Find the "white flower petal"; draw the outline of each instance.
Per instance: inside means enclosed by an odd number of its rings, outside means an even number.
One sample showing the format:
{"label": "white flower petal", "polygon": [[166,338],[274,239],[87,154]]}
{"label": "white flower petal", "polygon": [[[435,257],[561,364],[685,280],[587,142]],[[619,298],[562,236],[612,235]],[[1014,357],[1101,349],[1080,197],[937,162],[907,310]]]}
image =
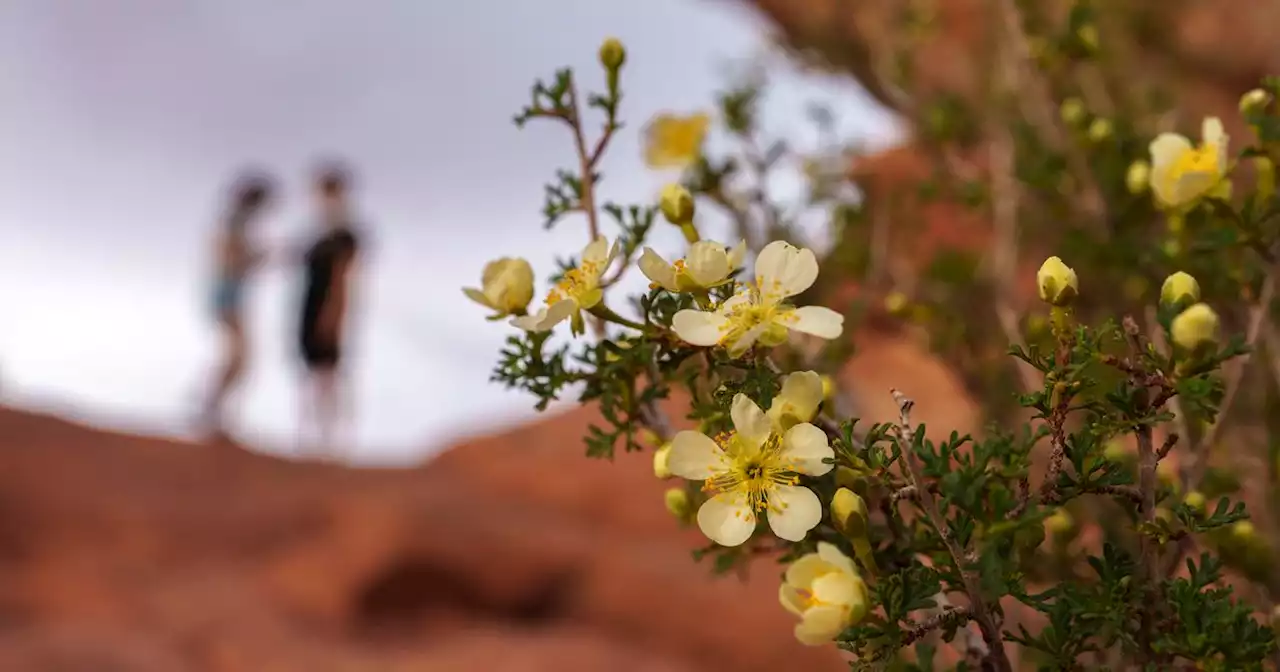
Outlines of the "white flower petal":
{"label": "white flower petal", "polygon": [[741,241],[728,253],[729,259],[731,270],[739,269],[743,264],[747,250],[746,241]]}
{"label": "white flower petal", "polygon": [[675,475],[691,480],[704,480],[728,469],[727,456],[714,440],[697,431],[686,430],[677,433],[672,440],[667,465],[668,470]]}
{"label": "white flower petal", "polygon": [[756,527],[756,518],[746,499],[737,493],[722,493],[710,499],[701,506],[698,512],[697,519],[700,530],[711,540],[723,546],[731,547],[740,545],[750,538]]}
{"label": "white flower petal", "polygon": [[857,574],[857,569],[852,559],[846,555],[836,546],[827,542],[818,542],[817,547],[817,555],[824,561],[836,567],[845,572],[852,574]]}
{"label": "white flower petal", "polygon": [[779,585],[779,601],[786,610],[796,616],[802,616],[807,605],[805,599],[800,593],[798,589],[784,582]]}
{"label": "white flower petal", "polygon": [[1224,126],[1220,119],[1216,117],[1206,117],[1202,123],[1201,139],[1203,144],[1226,144],[1227,137]]}
{"label": "white flower petal", "polygon": [[550,330],[558,323],[570,317],[577,308],[576,302],[570,299],[565,299],[539,311],[535,314],[517,317],[512,320],[510,324],[532,332],[540,332]]}
{"label": "white flower petal", "polygon": [[822,517],[822,507],[817,495],[807,488],[797,486],[777,485],[769,494],[768,522],[775,535],[785,540],[797,542],[802,541],[810,530],[817,526]]}
{"label": "white flower petal", "polygon": [[789,429],[783,437],[783,441],[781,457],[793,467],[795,471],[806,475],[817,476],[828,473],[834,468],[833,464],[823,462],[823,459],[834,458],[834,452],[829,445],[827,435],[819,428],[809,423],[800,423]]}
{"label": "white flower petal", "polygon": [[637,262],[640,270],[649,280],[670,291],[677,291],[675,270],[673,266],[650,248],[646,246]]}
{"label": "white flower petal", "polygon": [[810,421],[814,416],[824,398],[821,376],[812,371],[790,373],[783,381],[780,392],[772,401],[768,414],[776,425],[783,415],[789,414],[803,421]]}
{"label": "white flower petal", "polygon": [[753,450],[757,449],[767,441],[772,432],[772,427],[770,422],[757,404],[744,394],[739,393],[734,397],[731,407],[731,418],[739,438],[745,445]]}
{"label": "white flower petal", "polygon": [[496,308],[485,294],[480,290],[473,288],[463,288],[464,294],[473,301],[487,307],[496,309]]}
{"label": "white flower petal", "polygon": [[672,328],[679,337],[686,342],[696,346],[709,347],[717,344],[724,332],[722,331],[728,320],[722,314],[686,309],[678,312],[673,317]]}
{"label": "white flower petal", "polygon": [[610,250],[607,238],[603,236],[599,236],[585,247],[582,252],[582,260],[584,263],[589,262],[604,265]]}
{"label": "white flower petal", "polygon": [[762,323],[749,329],[741,334],[733,341],[725,344],[728,354],[732,358],[738,358],[747,352],[760,338],[766,331],[768,327],[768,323]]}
{"label": "white flower petal", "polygon": [[804,612],[801,623],[795,627],[795,635],[798,641],[808,646],[818,646],[828,644],[842,633],[846,626],[844,610],[838,607],[814,607]]}
{"label": "white flower petal", "polygon": [[859,598],[856,583],[856,579],[854,575],[841,572],[831,572],[816,579],[811,586],[813,597],[817,600],[825,604],[842,606],[851,604]]}
{"label": "white flower petal", "polygon": [[832,565],[824,560],[818,553],[810,553],[803,556],[788,566],[784,578],[786,584],[801,590],[810,590],[813,583],[816,579],[834,570]]}
{"label": "white flower petal", "polygon": [[727,253],[721,244],[710,241],[700,241],[692,244],[686,257],[686,267],[691,278],[701,286],[706,287],[712,286],[724,279],[731,270]]}
{"label": "white flower petal", "polygon": [[806,290],[815,282],[819,270],[815,255],[811,250],[795,247],[784,241],[774,241],[765,247],[757,258],[755,272],[758,286],[762,294],[779,299],[796,295]]}
{"label": "white flower petal", "polygon": [[844,318],[841,314],[829,308],[818,306],[806,306],[795,309],[792,313],[787,325],[790,329],[822,338],[829,339],[836,339],[842,334]]}
{"label": "white flower petal", "polygon": [[1186,152],[1191,151],[1193,147],[1191,141],[1184,136],[1174,133],[1161,133],[1149,145],[1152,167],[1153,171],[1158,172],[1172,165],[1181,156]]}

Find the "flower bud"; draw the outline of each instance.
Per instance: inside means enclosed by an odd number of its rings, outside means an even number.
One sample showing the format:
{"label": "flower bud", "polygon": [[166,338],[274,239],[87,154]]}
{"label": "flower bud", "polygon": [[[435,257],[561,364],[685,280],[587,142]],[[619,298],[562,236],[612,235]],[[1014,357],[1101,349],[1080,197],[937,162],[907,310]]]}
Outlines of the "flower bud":
{"label": "flower bud", "polygon": [[1075,33],[1080,42],[1080,44],[1089,55],[1096,54],[1100,45],[1100,39],[1098,30],[1096,26],[1092,24],[1086,24],[1079,27]]}
{"label": "flower bud", "polygon": [[1142,160],[1136,160],[1130,165],[1126,174],[1126,186],[1130,193],[1134,195],[1140,195],[1146,192],[1149,186],[1151,168],[1149,162]]}
{"label": "flower bud", "polygon": [[1046,260],[1037,273],[1037,282],[1041,300],[1054,306],[1063,307],[1070,305],[1077,296],[1078,284],[1076,273],[1062,262],[1060,258],[1053,256]]}
{"label": "flower bud", "polygon": [[1274,163],[1269,157],[1263,156],[1257,156],[1252,159],[1257,175],[1256,186],[1258,197],[1262,199],[1268,199],[1275,194],[1277,181],[1276,176],[1276,168]]}
{"label": "flower bud", "polygon": [[1206,505],[1206,497],[1198,491],[1193,490],[1186,494],[1183,501],[1190,508],[1200,513],[1204,513]]}
{"label": "flower bud", "polygon": [[1088,113],[1084,104],[1080,99],[1072,97],[1063,101],[1060,108],[1060,114],[1061,118],[1068,126],[1075,127],[1082,123]]}
{"label": "flower bud", "polygon": [[490,262],[485,266],[482,273],[481,288],[463,288],[464,294],[472,300],[496,311],[494,319],[514,314],[523,314],[533,297],[534,289],[534,274],[529,262],[521,258],[508,258],[504,257]]}
{"label": "flower bud", "polygon": [[1188,273],[1179,271],[1168,276],[1162,285],[1160,297],[1161,304],[1168,306],[1186,306],[1198,302],[1200,298],[1200,288],[1196,279]]}
{"label": "flower bud", "polygon": [[679,226],[683,226],[692,222],[695,212],[695,203],[693,197],[689,191],[681,185],[673,183],[664,187],[661,193],[660,208],[665,218],[671,223]]}
{"label": "flower bud", "polygon": [[1156,471],[1158,479],[1167,486],[1176,492],[1180,490],[1180,474],[1178,468],[1173,462],[1163,461],[1158,464]]}
{"label": "flower bud", "polygon": [[821,375],[820,378],[822,386],[822,393],[824,401],[829,402],[833,400],[836,391],[835,384],[831,376],[827,375]]}
{"label": "flower bud", "polygon": [[1243,540],[1251,540],[1256,534],[1256,529],[1253,523],[1248,520],[1240,520],[1233,524],[1231,528],[1231,533],[1235,538]]}
{"label": "flower bud", "polygon": [[843,534],[852,539],[860,539],[867,536],[868,512],[864,499],[848,488],[839,488],[830,502],[830,514],[834,525]]}
{"label": "flower bud", "polygon": [[863,476],[859,471],[849,467],[841,466],[836,469],[835,479],[836,483],[840,488],[855,489],[866,481]]}
{"label": "flower bud", "polygon": [[897,291],[894,291],[887,294],[884,299],[884,308],[890,315],[899,316],[903,315],[908,307],[909,301],[905,294]]}
{"label": "flower bud", "polygon": [[1104,451],[1104,457],[1109,460],[1115,462],[1122,462],[1127,460],[1130,456],[1130,452],[1120,440],[1116,439],[1111,439],[1106,444]]}
{"label": "flower bud", "polygon": [[670,478],[672,474],[669,468],[669,458],[671,450],[671,444],[668,443],[663,445],[653,453],[653,467],[655,476],[660,479],[665,479]]}
{"label": "flower bud", "polygon": [[1239,110],[1244,114],[1260,111],[1271,102],[1271,94],[1262,89],[1254,89],[1244,94],[1239,101]]}
{"label": "flower bud", "polygon": [[669,488],[664,495],[664,500],[667,510],[675,517],[683,523],[689,519],[691,511],[691,503],[687,492],[682,488]]}
{"label": "flower bud", "polygon": [[1090,125],[1087,132],[1089,139],[1095,143],[1099,143],[1104,141],[1112,135],[1113,127],[1111,122],[1104,118],[1098,117]]}
{"label": "flower bud", "polygon": [[1220,325],[1219,317],[1207,304],[1198,303],[1188,308],[1173,319],[1170,329],[1172,340],[1178,346],[1188,351],[1193,351],[1203,346],[1216,342]]}
{"label": "flower bud", "polygon": [[1044,527],[1050,532],[1056,535],[1061,535],[1067,533],[1073,528],[1074,520],[1068,511],[1064,508],[1059,508],[1044,521]]}
{"label": "flower bud", "polygon": [[624,46],[617,38],[608,38],[601,45],[599,49],[598,55],[600,63],[608,70],[617,70],[625,63],[626,57],[626,51]]}

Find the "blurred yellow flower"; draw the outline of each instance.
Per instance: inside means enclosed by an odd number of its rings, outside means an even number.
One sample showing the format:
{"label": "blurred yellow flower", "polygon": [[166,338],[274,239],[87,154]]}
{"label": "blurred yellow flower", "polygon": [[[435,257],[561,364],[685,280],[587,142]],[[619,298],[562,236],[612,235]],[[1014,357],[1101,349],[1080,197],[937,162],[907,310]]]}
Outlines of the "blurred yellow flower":
{"label": "blurred yellow flower", "polygon": [[1214,116],[1203,120],[1201,143],[1197,148],[1189,139],[1177,133],[1162,133],[1150,144],[1151,164],[1151,188],[1159,205],[1165,209],[1179,210],[1192,206],[1202,198],[1227,184],[1224,180],[1228,167],[1228,137],[1220,120]]}
{"label": "blurred yellow flower", "polygon": [[710,124],[710,117],[704,113],[696,113],[686,116],[664,113],[655,116],[644,129],[645,162],[652,169],[683,168],[694,162],[700,157],[704,140]]}
{"label": "blurred yellow flower", "polygon": [[490,262],[483,268],[481,288],[462,288],[465,295],[473,301],[494,310],[496,314],[488,319],[499,319],[506,316],[523,314],[532,299],[534,291],[534,274],[529,262],[521,258],[508,258],[504,257]]}

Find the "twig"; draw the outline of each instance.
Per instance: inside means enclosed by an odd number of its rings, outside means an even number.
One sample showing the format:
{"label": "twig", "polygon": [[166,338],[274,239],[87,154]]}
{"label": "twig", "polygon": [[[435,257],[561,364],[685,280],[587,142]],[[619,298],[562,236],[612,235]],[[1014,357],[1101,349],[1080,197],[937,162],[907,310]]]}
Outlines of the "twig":
{"label": "twig", "polygon": [[[1149,535],[1139,531],[1139,576],[1144,594],[1144,604],[1140,612],[1140,626],[1137,635],[1140,662],[1145,663],[1152,653],[1150,646],[1156,606],[1156,587],[1154,583],[1160,576],[1158,570],[1157,544]],[[1143,523],[1151,523],[1155,518],[1155,502],[1158,456],[1153,445],[1152,427],[1147,424],[1140,424],[1134,428],[1138,446],[1139,478],[1139,516]],[[1130,350],[1133,365],[1137,366],[1145,351],[1137,322],[1130,315],[1123,319],[1123,327]],[[1146,381],[1131,373],[1135,384],[1145,385]]]}
{"label": "twig", "polygon": [[[595,184],[594,161],[598,156],[596,152],[588,153],[582,127],[582,119],[577,97],[576,85],[571,74],[567,93],[569,110],[572,117],[569,121],[579,162],[581,174],[581,206],[587,217],[591,240],[596,240],[599,236],[598,214],[595,207],[594,188]],[[606,135],[601,137],[604,141],[610,131],[606,130]],[[603,142],[599,151],[603,152]]]}
{"label": "twig", "polygon": [[964,624],[973,618],[972,610],[951,606],[947,606],[933,613],[924,620],[909,626],[903,634],[899,642],[899,647],[904,648],[913,644],[921,639],[934,630],[955,624]]}
{"label": "twig", "polygon": [[956,540],[946,519],[942,516],[935,497],[924,484],[921,466],[913,448],[913,430],[911,426],[910,415],[914,402],[895,388],[890,391],[899,407],[899,422],[894,431],[907,473],[918,494],[921,507],[936,530],[959,572],[970,602],[970,608],[989,650],[988,659],[998,672],[1012,672],[1011,664],[1004,649],[1002,635],[992,612],[987,605],[981,590],[980,576],[972,569],[968,554]]}

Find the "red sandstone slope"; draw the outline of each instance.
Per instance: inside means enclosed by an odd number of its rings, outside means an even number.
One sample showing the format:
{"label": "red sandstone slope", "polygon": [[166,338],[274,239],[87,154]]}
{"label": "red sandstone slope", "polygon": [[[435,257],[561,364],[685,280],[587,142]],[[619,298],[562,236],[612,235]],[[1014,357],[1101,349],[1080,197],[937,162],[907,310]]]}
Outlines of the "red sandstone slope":
{"label": "red sandstone slope", "polygon": [[105,433],[44,417],[0,410],[0,636],[0,670],[268,672],[279,671],[593,670],[628,671],[846,669],[835,650],[803,648],[791,639],[791,620],[776,603],[776,566],[761,563],[748,586],[731,579],[712,581],[687,552],[701,541],[695,532],[678,530],[666,517],[646,456],[625,456],[612,465],[582,458],[580,439],[587,411],[556,417],[513,436],[474,441],[419,470],[353,470],[281,461],[242,452]]}

